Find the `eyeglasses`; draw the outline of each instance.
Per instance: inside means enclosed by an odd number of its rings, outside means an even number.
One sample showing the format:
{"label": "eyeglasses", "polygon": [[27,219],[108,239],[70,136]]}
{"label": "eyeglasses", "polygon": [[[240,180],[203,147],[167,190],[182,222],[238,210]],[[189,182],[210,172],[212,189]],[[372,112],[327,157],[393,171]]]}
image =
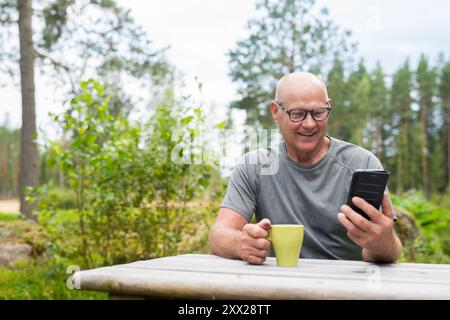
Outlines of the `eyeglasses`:
{"label": "eyeglasses", "polygon": [[[294,122],[300,122],[305,120],[309,112],[311,114],[312,118],[316,121],[322,121],[328,118],[329,114],[331,110],[331,107],[326,107],[308,110],[306,109],[295,109],[287,110],[281,102],[277,101],[275,102],[280,106],[281,110],[285,111],[288,115],[291,121]],[[330,105],[328,101],[327,103],[329,105]]]}

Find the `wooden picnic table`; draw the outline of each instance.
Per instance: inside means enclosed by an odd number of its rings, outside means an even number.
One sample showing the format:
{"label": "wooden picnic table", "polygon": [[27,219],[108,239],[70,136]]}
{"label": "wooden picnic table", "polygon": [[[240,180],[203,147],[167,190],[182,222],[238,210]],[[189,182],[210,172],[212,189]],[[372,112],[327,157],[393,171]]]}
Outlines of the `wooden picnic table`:
{"label": "wooden picnic table", "polygon": [[297,267],[277,267],[275,258],[269,257],[263,265],[251,265],[243,261],[222,258],[214,255],[188,254],[99,268],[75,273],[74,280],[79,282],[81,290],[108,291],[111,298],[184,299],[387,299],[450,299],[450,265],[440,264],[417,264],[413,263],[375,264],[358,261],[350,261],[307,259],[300,259]]}

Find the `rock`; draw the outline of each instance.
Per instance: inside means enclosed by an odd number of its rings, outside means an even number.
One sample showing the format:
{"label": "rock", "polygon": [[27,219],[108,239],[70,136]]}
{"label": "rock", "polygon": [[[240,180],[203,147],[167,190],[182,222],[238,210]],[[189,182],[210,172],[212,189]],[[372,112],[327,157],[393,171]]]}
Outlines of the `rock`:
{"label": "rock", "polygon": [[32,251],[32,246],[28,244],[19,244],[7,243],[0,245],[0,266],[11,268],[14,262],[20,260],[26,260],[31,259]]}
{"label": "rock", "polygon": [[395,224],[395,230],[402,243],[404,247],[404,252],[407,256],[407,261],[415,261],[416,252],[415,247],[415,242],[417,238],[421,236],[420,228],[416,224],[413,215],[404,209],[399,207],[395,207],[395,209],[398,220]]}

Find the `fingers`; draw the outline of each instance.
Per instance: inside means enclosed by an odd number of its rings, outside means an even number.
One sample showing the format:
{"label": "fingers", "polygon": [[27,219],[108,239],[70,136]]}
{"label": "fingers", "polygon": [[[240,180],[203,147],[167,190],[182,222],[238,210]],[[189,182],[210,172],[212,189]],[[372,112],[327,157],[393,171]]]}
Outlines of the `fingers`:
{"label": "fingers", "polygon": [[[243,227],[242,231],[246,233],[253,238],[267,238],[269,234],[268,231],[270,225],[270,221],[267,219],[263,219],[260,223],[256,224],[247,224]],[[269,227],[266,226],[268,224]]]}
{"label": "fingers", "polygon": [[257,225],[262,228],[266,230],[269,230],[271,226],[271,221],[269,219],[265,218],[261,220]]}
{"label": "fingers", "polygon": [[386,216],[390,218],[394,218],[393,206],[389,195],[387,192],[384,192],[382,204],[382,213]]}
{"label": "fingers", "polygon": [[[360,247],[364,248],[365,244],[365,240],[367,237],[368,233],[360,228],[347,218],[347,216],[343,213],[339,213],[337,217],[339,221],[347,230],[347,234],[348,238],[349,238]],[[367,221],[364,217],[363,219]]]}
{"label": "fingers", "polygon": [[[355,226],[364,231],[367,231],[371,229],[373,222],[370,221],[365,218],[358,213],[356,212],[348,206],[344,204],[341,208],[341,212],[346,218],[350,220],[351,221],[346,220],[354,226]],[[348,228],[346,230],[350,231]]]}
{"label": "fingers", "polygon": [[253,242],[253,247],[262,250],[269,250],[269,249],[271,245],[270,241],[266,239],[255,239]]}
{"label": "fingers", "polygon": [[251,255],[262,258],[266,258],[269,254],[269,250],[267,249],[263,250],[257,249],[253,249],[251,254],[250,252],[250,256]]}
{"label": "fingers", "polygon": [[337,217],[339,222],[346,228],[348,232],[347,234],[353,241],[352,237],[355,238],[360,238],[364,236],[364,231],[349,220],[348,219],[344,213],[339,213]]}
{"label": "fingers", "polygon": [[266,258],[269,254],[269,249],[258,249],[257,247],[253,247],[250,245],[248,245],[243,247],[242,254],[242,259],[252,264],[261,264],[265,262]]}
{"label": "fingers", "polygon": [[348,232],[347,235],[352,241],[362,248],[364,248],[363,237],[356,236],[356,235],[350,232]]}
{"label": "fingers", "polygon": [[270,220],[264,219],[257,224],[247,224],[243,227],[241,235],[241,258],[251,264],[260,264],[264,263],[269,253],[270,245],[270,241],[266,239],[268,236],[268,228],[270,228]]}
{"label": "fingers", "polygon": [[259,265],[264,263],[266,259],[266,257],[263,257],[251,255],[246,258],[248,259],[243,259],[246,261],[251,264]]}
{"label": "fingers", "polygon": [[352,201],[357,207],[361,209],[370,217],[372,221],[377,222],[380,218],[382,215],[379,210],[379,208],[375,208],[370,204],[363,199],[359,197],[354,197],[353,196]]}
{"label": "fingers", "polygon": [[[363,199],[359,197],[353,197],[352,202],[366,213],[371,219],[371,222],[365,219],[355,212],[354,215],[350,213],[354,218],[349,218],[356,224],[364,230],[369,230],[366,228],[372,228],[376,225],[385,226],[390,226],[393,222],[392,223],[393,212],[390,205],[389,200],[386,194],[383,197],[382,206],[382,210],[386,212],[385,214],[380,211],[367,202]],[[347,206],[348,209],[354,212],[351,208]]]}

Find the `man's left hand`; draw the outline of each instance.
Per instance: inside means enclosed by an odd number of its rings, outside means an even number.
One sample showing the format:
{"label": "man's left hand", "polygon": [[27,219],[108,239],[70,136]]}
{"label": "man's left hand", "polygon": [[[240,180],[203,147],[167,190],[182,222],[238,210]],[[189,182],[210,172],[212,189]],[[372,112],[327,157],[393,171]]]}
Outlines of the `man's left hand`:
{"label": "man's left hand", "polygon": [[348,237],[358,245],[363,248],[363,256],[364,260],[374,262],[393,262],[401,255],[401,243],[394,231],[393,212],[389,202],[387,193],[385,193],[382,202],[382,211],[378,210],[363,199],[358,197],[353,197],[352,202],[366,213],[371,219],[370,221],[366,219],[347,205],[343,205],[340,212],[337,217],[339,221],[347,230]]}

